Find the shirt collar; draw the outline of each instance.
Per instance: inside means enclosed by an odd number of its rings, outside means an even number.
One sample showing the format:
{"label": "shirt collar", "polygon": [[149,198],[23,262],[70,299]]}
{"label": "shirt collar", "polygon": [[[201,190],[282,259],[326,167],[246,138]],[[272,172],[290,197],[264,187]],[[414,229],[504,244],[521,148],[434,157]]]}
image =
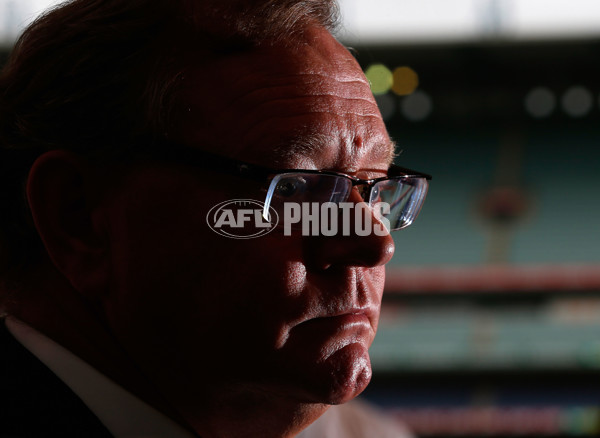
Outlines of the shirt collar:
{"label": "shirt collar", "polygon": [[10,333],[26,348],[51,370],[79,397],[113,435],[118,438],[193,438],[192,434],[169,418],[117,384],[68,350],[28,325],[16,318],[9,315],[6,319],[6,326]]}

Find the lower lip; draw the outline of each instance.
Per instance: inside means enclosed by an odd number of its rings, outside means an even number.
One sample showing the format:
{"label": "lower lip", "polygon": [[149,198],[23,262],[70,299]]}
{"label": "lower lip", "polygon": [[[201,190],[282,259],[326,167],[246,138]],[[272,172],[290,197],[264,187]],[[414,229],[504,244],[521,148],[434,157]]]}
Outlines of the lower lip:
{"label": "lower lip", "polygon": [[[346,314],[336,316],[315,318],[305,321],[292,329],[287,345],[291,348],[299,351],[304,359],[311,358],[318,363],[322,363],[333,357],[346,357],[348,361],[355,361],[360,357],[366,356],[374,334],[368,317],[364,314]],[[345,356],[338,356],[344,351]]]}

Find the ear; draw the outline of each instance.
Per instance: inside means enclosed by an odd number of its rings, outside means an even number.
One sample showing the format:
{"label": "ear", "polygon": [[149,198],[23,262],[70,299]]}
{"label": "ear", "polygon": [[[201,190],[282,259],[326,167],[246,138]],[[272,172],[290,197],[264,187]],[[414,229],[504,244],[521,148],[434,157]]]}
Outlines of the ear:
{"label": "ear", "polygon": [[86,160],[70,152],[62,150],[55,150],[43,154],[35,161],[30,172],[27,183],[27,196],[35,225],[51,260],[58,270],[63,274],[76,290],[93,300],[105,293],[109,274],[108,245],[102,219],[102,211],[99,193],[94,173]]}

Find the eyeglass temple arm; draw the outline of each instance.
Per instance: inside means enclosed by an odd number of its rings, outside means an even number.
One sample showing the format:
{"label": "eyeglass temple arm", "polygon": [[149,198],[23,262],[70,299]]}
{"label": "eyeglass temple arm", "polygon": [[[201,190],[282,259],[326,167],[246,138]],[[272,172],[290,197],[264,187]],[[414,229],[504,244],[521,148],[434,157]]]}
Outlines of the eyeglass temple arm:
{"label": "eyeglass temple arm", "polygon": [[192,148],[171,145],[170,148],[163,151],[163,158],[167,158],[171,157],[180,162],[197,165],[205,169],[248,178],[258,181],[264,181],[270,175],[276,173],[276,170],[263,166],[255,164],[251,164],[231,158]]}
{"label": "eyeglass temple arm", "polygon": [[427,180],[431,180],[432,176],[428,174],[417,171],[403,167],[395,165],[390,165],[388,172],[388,177],[398,176],[413,177],[425,178]]}

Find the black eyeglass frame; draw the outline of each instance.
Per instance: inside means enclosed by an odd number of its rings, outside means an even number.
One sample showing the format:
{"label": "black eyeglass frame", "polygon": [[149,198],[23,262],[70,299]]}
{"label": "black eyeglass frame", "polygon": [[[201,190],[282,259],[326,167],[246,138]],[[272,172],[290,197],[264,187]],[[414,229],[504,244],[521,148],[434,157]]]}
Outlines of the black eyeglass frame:
{"label": "black eyeglass frame", "polygon": [[267,181],[270,176],[291,173],[297,173],[320,174],[344,177],[352,181],[352,187],[359,185],[367,185],[370,190],[377,182],[398,178],[423,178],[429,181],[433,179],[431,175],[392,164],[387,171],[387,176],[370,179],[363,179],[335,171],[307,169],[276,169],[219,155],[193,148],[169,144],[163,149],[152,156],[165,161],[177,162],[183,164],[190,164],[214,171],[251,179],[258,181]]}
{"label": "black eyeglass frame", "polygon": [[[373,188],[377,183],[384,181],[407,179],[423,179],[427,181],[432,179],[431,175],[396,165],[390,165],[386,176],[370,179],[363,179],[344,173],[326,170],[302,169],[276,169],[265,166],[244,161],[169,142],[161,148],[139,151],[136,158],[155,160],[180,164],[196,166],[213,171],[254,180],[258,182],[269,182],[281,175],[302,173],[306,174],[327,175],[346,178],[351,181],[353,187],[363,185],[368,189],[359,192],[364,202],[370,203],[369,199]],[[411,224],[412,220],[404,226],[393,230],[401,229]]]}

